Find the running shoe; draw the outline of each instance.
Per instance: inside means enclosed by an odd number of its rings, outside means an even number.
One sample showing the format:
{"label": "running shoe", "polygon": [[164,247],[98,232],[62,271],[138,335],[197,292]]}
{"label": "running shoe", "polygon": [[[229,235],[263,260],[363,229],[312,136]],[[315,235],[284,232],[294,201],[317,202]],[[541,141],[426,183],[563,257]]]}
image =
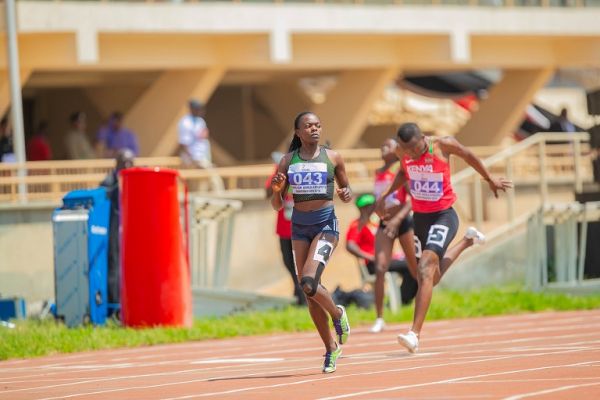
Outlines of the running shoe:
{"label": "running shoe", "polygon": [[344,344],[347,342],[350,331],[350,327],[346,311],[344,307],[340,305],[336,306],[343,312],[339,320],[333,320],[333,326],[336,332],[338,339],[339,344]]}
{"label": "running shoe", "polygon": [[338,345],[337,346],[336,350],[335,350],[331,352],[330,351],[326,352],[324,356],[325,358],[323,368],[323,373],[331,373],[335,371],[336,369],[336,363],[337,359],[341,356],[342,352],[342,347]]}
{"label": "running shoe", "polygon": [[410,353],[414,353],[417,352],[419,343],[418,335],[413,332],[414,331],[410,331],[406,334],[399,334],[398,337],[398,342],[402,345],[407,348],[407,349]]}
{"label": "running shoe", "polygon": [[377,318],[375,322],[371,328],[370,327],[370,332],[373,333],[379,333],[383,331],[385,327],[385,322],[383,318]]}
{"label": "running shoe", "polygon": [[476,229],[475,227],[469,227],[466,232],[465,234],[465,238],[469,239],[473,239],[473,243],[481,245],[485,244],[486,238],[484,234]]}

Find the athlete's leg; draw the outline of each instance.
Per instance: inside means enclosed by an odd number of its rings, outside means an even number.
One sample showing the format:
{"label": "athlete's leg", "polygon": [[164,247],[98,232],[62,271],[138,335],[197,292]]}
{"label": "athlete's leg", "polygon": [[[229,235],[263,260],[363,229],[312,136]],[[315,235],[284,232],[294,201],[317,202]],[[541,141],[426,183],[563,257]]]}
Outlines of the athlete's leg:
{"label": "athlete's leg", "polygon": [[376,278],[374,287],[376,312],[377,318],[383,318],[383,313],[384,288],[385,280],[385,274],[388,270],[393,246],[393,239],[388,237],[381,228],[377,230],[375,241],[375,270]]}
{"label": "athlete's leg", "polygon": [[313,298],[326,311],[330,314],[333,319],[339,319],[342,312],[334,303],[329,292],[320,283],[321,275],[330,257],[338,242],[338,238],[333,234],[325,232],[318,235],[314,238],[308,251],[307,256],[302,269],[302,276],[300,279],[301,285],[304,291],[308,296]]}
{"label": "athlete's leg", "polygon": [[[301,280],[302,288],[308,297],[312,297],[324,310],[330,314],[340,345],[346,343],[350,332],[350,327],[345,309],[343,306],[335,304],[326,288],[320,284],[321,276],[330,257],[338,243],[338,237],[337,230],[334,231],[329,230],[319,233],[313,240],[303,270],[303,276]],[[337,222],[330,224],[336,226]]]}
{"label": "athlete's leg", "polygon": [[408,267],[411,274],[416,280],[418,276],[418,263],[416,255],[415,246],[414,235],[414,231],[412,228],[401,234],[398,238],[400,244],[403,250]]}
{"label": "athlete's leg", "polygon": [[429,308],[431,301],[435,277],[439,275],[439,257],[433,250],[424,250],[418,264],[418,273],[417,277],[418,283],[418,288],[415,300],[415,307],[412,326],[411,330],[418,335],[421,330]]}
{"label": "athlete's leg", "polygon": [[443,258],[440,264],[440,273],[442,277],[456,259],[460,256],[463,251],[472,246],[476,243],[483,244],[485,241],[485,236],[480,232],[471,226],[467,231],[465,235],[461,240],[449,249],[448,249]]}
{"label": "athlete's leg", "polygon": [[[327,351],[334,351],[336,348],[335,340],[331,334],[329,326],[329,318],[328,314],[322,306],[318,303],[314,297],[306,296],[309,312],[315,326],[325,346]],[[293,240],[292,245],[294,250],[295,260],[298,272],[298,279],[302,280],[304,273],[304,266],[307,260],[311,243],[303,240]]]}
{"label": "athlete's leg", "polygon": [[418,336],[423,326],[431,302],[433,287],[441,279],[440,261],[443,257],[449,244],[455,236],[458,225],[458,218],[454,210],[452,208],[440,212],[429,214],[415,214],[415,231],[419,249],[423,248],[418,267],[418,289],[416,297],[412,328],[408,333],[399,335],[398,340],[411,352],[415,352],[418,347]]}

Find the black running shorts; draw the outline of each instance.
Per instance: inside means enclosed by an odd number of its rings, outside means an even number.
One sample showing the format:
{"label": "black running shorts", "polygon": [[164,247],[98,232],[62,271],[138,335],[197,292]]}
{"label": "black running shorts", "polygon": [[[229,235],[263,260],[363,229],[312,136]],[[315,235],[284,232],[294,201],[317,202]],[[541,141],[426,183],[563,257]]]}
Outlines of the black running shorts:
{"label": "black running shorts", "polygon": [[417,258],[420,258],[423,250],[429,250],[433,251],[442,259],[450,243],[456,235],[459,224],[459,220],[455,211],[452,207],[438,212],[430,213],[413,213],[416,252]]}

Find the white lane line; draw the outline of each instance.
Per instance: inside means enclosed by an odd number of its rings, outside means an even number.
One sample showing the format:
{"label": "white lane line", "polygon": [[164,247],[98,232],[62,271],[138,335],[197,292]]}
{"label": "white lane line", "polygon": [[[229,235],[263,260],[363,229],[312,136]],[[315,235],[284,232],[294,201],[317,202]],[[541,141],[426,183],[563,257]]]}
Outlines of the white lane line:
{"label": "white lane line", "polygon": [[515,395],[508,397],[504,398],[504,400],[517,400],[529,397],[532,397],[551,393],[555,393],[561,391],[576,389],[584,387],[595,386],[600,385],[600,382],[591,383],[575,385],[562,386],[557,388],[549,389],[535,392],[531,392],[522,394]]}
{"label": "white lane line", "polygon": [[[308,379],[301,381],[271,385],[265,385],[254,387],[249,387],[229,390],[220,392],[204,393],[200,395],[191,395],[165,399],[162,400],[184,400],[203,397],[231,394],[256,390],[271,389],[281,387],[297,385],[319,381],[338,379],[355,376],[379,375],[383,373],[403,372],[434,367],[444,367],[477,363],[483,361],[470,361],[466,362],[446,363],[421,367],[414,367],[393,369],[359,373],[353,373],[349,374],[332,376],[324,378]],[[325,400],[356,396],[362,394],[371,394],[397,390],[393,388],[388,388],[384,389],[378,389],[328,398],[318,399]],[[415,387],[442,383],[448,383],[445,381],[441,381],[437,383],[427,383],[414,385]],[[447,380],[448,382],[457,380],[468,379],[464,377]],[[501,360],[514,357],[499,357],[495,360]],[[406,385],[399,388],[405,388],[412,387],[413,385]],[[476,375],[475,377],[488,376],[486,375]]]}
{"label": "white lane line", "polygon": [[[115,377],[105,378],[92,378],[81,380],[81,377],[73,377],[74,382],[64,383],[52,385],[7,390],[2,393],[29,391],[41,389],[50,389],[58,387],[76,386],[91,383],[105,382],[161,376],[166,376],[190,373],[195,373],[207,371],[212,371],[216,369],[227,370],[226,372],[237,372],[237,370],[228,370],[228,366],[221,366],[202,369],[187,369],[169,372],[123,375]],[[366,353],[358,353],[345,358],[353,358],[362,355],[368,356],[387,355],[391,352],[396,352],[401,351],[396,342],[390,342],[392,347],[383,351],[370,351]],[[528,341],[537,341],[537,338],[526,338],[492,342],[488,341],[483,344],[488,345],[494,345],[495,349],[486,349],[486,351],[498,351],[497,346],[501,344]],[[288,353],[297,353],[297,349],[289,349],[285,351],[260,352],[245,354],[243,356],[274,355],[280,356]],[[179,362],[178,361],[169,361],[160,363],[147,363],[135,365],[136,369],[140,367],[173,365]],[[597,332],[591,332],[588,334],[574,334],[558,336],[551,338],[564,340],[573,337],[592,336],[596,337]],[[439,350],[448,350],[454,347],[463,348],[469,345],[457,345],[453,346],[440,347]],[[310,360],[314,360],[314,357],[306,357],[302,358],[294,358],[294,362]],[[425,353],[418,353],[419,357],[436,354],[434,351]],[[178,360],[181,362],[187,364],[197,360],[196,358],[191,360]],[[3,384],[11,384],[11,380],[0,381]],[[478,357],[479,360],[484,360],[494,356],[492,355],[485,358]],[[248,369],[240,368],[241,372],[246,372]],[[363,347],[360,343],[352,347]],[[315,348],[305,350],[319,350],[321,347]],[[408,357],[405,359],[414,359],[414,356]],[[253,364],[249,364],[244,367],[253,366]],[[51,374],[46,373],[44,378]],[[382,360],[378,359],[374,362],[379,362]],[[564,345],[569,343],[560,342]],[[305,369],[312,369],[312,366]],[[462,354],[467,353],[463,351]]]}
{"label": "white lane line", "polygon": [[536,382],[545,382],[580,381],[591,380],[598,381],[598,377],[563,377],[559,378],[540,378],[518,379],[513,379],[483,380],[476,380],[460,382],[450,382],[453,384],[459,385],[472,384],[476,384],[503,383],[508,383],[523,382],[527,383]]}
{"label": "white lane line", "polygon": [[[173,357],[179,355],[184,355],[189,357],[191,352],[197,356],[204,353],[214,353],[215,347],[226,347],[228,351],[234,352],[239,355],[239,350],[245,350],[247,346],[239,345],[248,342],[255,342],[263,339],[254,337],[243,337],[236,339],[236,347],[232,348],[229,344],[229,341],[208,343],[206,342],[190,343],[185,352],[172,352],[173,348],[181,348],[183,344],[166,345],[118,350],[113,350],[105,357],[113,357],[120,354],[131,354],[132,357],[124,358],[130,361],[137,359],[150,359],[157,358],[164,359],[165,355],[158,352],[163,349],[169,349],[168,356]],[[562,315],[569,317],[561,319],[559,324],[549,318],[555,315],[561,316],[561,314],[555,313],[542,313],[524,316],[516,316],[525,320],[525,322],[521,320],[510,324],[503,324],[504,331],[499,331],[493,327],[484,325],[484,330],[491,329],[494,331],[487,336],[514,334],[513,327],[530,325],[526,320],[536,320],[544,317],[542,321],[535,323],[536,329],[520,329],[519,333],[535,332],[542,331],[546,332],[551,331],[577,329],[572,325],[576,322],[583,322],[582,328],[591,329],[590,323],[592,319],[589,315],[584,316],[578,315],[570,316],[573,314]],[[433,336],[427,339],[431,342],[449,340],[457,338],[477,338],[485,336],[481,330],[476,334],[450,335]],[[0,375],[4,372],[13,373],[17,370],[37,370],[46,368],[50,366],[64,365],[69,363],[62,362],[48,365],[44,365],[32,367],[10,368],[4,370],[0,365]],[[89,362],[98,363],[98,354],[94,355],[88,353],[81,355],[64,355],[61,360],[68,359],[72,360],[89,357]],[[455,320],[451,321],[432,321],[429,325],[429,327],[450,325],[455,322],[460,323],[468,320]],[[365,337],[359,346],[370,346],[374,342],[378,341],[378,337],[368,338]],[[279,335],[273,337],[283,342],[281,346],[288,346],[289,335]],[[265,347],[273,349],[272,337],[269,337],[269,343],[264,345],[260,343],[255,343],[254,349]],[[514,320],[514,316],[504,316],[500,317],[492,317],[486,320],[494,321],[506,319],[510,319]],[[313,333],[300,334],[300,336],[312,339],[314,335]],[[31,377],[42,376],[48,376],[45,371],[37,375],[30,375]],[[549,324],[548,328],[540,326],[543,321]],[[134,355],[137,353],[146,353],[151,352],[154,354],[142,355]],[[197,348],[206,346],[211,346],[207,349]],[[181,358],[173,361],[175,363],[180,362]],[[265,353],[254,353],[254,355],[262,355]],[[470,344],[464,346],[478,345],[476,344]],[[24,378],[24,376],[19,376],[18,378]],[[445,345],[443,349],[448,349]],[[472,329],[473,328],[469,328],[469,333]],[[556,328],[557,325],[562,328]],[[191,351],[188,347],[192,347]],[[165,361],[159,363],[164,364]]]}
{"label": "white lane line", "polygon": [[[130,349],[122,351],[112,351],[110,355],[112,358],[117,353],[123,353],[132,352],[137,353],[137,350],[141,350],[141,352],[152,351],[170,346],[158,346],[154,348]],[[158,363],[150,363],[143,365],[135,365],[135,367],[146,366],[169,365],[188,361],[192,360],[175,360],[177,361]],[[524,339],[517,339],[506,341],[497,341],[493,343],[497,343],[495,344],[503,343],[522,342],[526,341],[537,340],[536,338],[526,338]],[[465,348],[466,347],[473,347],[488,344],[492,342],[488,342],[476,343],[472,343],[468,345],[452,346],[452,348],[455,347]],[[442,336],[435,338],[437,337],[428,340],[432,341],[443,340],[447,338]],[[367,344],[363,344],[353,345],[353,347],[357,347],[370,346],[371,342]],[[563,338],[576,336],[580,337],[583,335],[563,335]],[[270,353],[281,355],[282,351],[271,351]],[[58,364],[53,364],[53,367],[64,366],[64,363],[60,363]],[[86,383],[96,381],[98,381],[98,379],[94,380],[87,380],[80,383]],[[252,353],[252,355],[260,355],[264,356],[266,354],[263,352],[261,353]],[[282,335],[281,338],[288,340],[289,336]],[[46,377],[50,374],[45,372],[41,374]],[[130,377],[133,378],[137,376],[143,377],[145,375],[134,375]],[[448,346],[444,346],[443,349],[448,351]],[[157,356],[159,355],[149,355],[148,358]],[[10,383],[10,380],[7,380],[2,383]],[[590,328],[589,324],[586,324],[585,328]],[[199,370],[189,370],[194,373]],[[242,338],[240,339],[242,342],[247,341]],[[307,337],[315,334],[306,334]],[[78,384],[81,382],[75,382],[71,384]],[[204,346],[208,344],[205,342],[202,345]],[[547,339],[558,338],[556,337],[552,337]],[[31,388],[31,390],[35,390],[37,388]],[[196,346],[191,347],[197,347],[201,345],[199,344]],[[489,351],[489,349],[485,349],[484,351]],[[14,379],[18,377],[11,377]],[[290,351],[296,351],[294,350],[287,350]],[[374,338],[375,341],[378,338]],[[395,347],[394,341],[389,344],[394,343]],[[213,349],[209,351],[215,351]],[[179,371],[180,374],[183,371]],[[22,376],[17,378],[23,378]],[[129,377],[123,377],[127,379]],[[438,323],[437,325],[442,325]],[[176,345],[174,346],[181,347]],[[317,349],[316,347],[313,349]],[[107,380],[103,379],[105,381]]]}
{"label": "white lane line", "polygon": [[[170,344],[165,344],[122,349],[104,350],[95,353],[63,354],[46,357],[46,361],[59,361],[61,365],[66,362],[87,359],[91,362],[97,363],[99,358],[125,355],[127,360],[154,358],[164,359],[164,355],[159,352],[168,349],[169,356],[187,356],[196,351],[200,353],[213,352],[217,348],[225,348],[231,351],[237,351],[249,347],[243,343],[252,343],[263,339],[260,337],[248,336],[244,337],[228,338],[224,340],[213,340],[197,342]],[[539,327],[546,323],[550,327],[557,325],[566,326],[570,324],[581,322],[583,327],[589,327],[590,322],[600,322],[600,314],[595,310],[587,310],[582,312],[542,312],[534,314],[482,317],[485,323],[481,325],[480,333],[488,331],[496,333],[495,323],[502,324],[503,330],[534,325],[542,330],[548,329]],[[472,327],[469,319],[459,319],[461,320],[428,321],[428,332],[441,328],[446,332],[446,326],[454,326],[459,325],[460,329],[467,329],[471,333]],[[43,358],[28,360],[11,360],[0,363],[0,374],[13,372],[18,369],[26,370],[43,368],[47,365],[40,365],[12,368],[14,365],[41,361]],[[269,336],[269,344],[263,345],[270,348],[274,346],[274,341],[282,341],[281,346],[288,346],[290,334],[281,334],[279,335]],[[305,332],[294,335],[296,341],[298,337],[310,339],[314,337],[314,332]],[[439,340],[463,337],[469,337],[464,335],[440,336],[434,338],[432,334],[432,340]],[[400,330],[406,324],[390,326],[390,331]],[[236,340],[236,348],[229,347],[231,340]],[[377,341],[377,335],[366,335]],[[507,323],[501,323],[505,320],[511,321]],[[469,326],[460,326],[467,323]],[[471,335],[472,338],[478,335]]]}
{"label": "white lane line", "polygon": [[[558,368],[583,366],[592,362],[580,362],[582,363],[568,364],[564,364],[516,370],[506,371],[494,373],[474,375],[470,376],[417,384],[411,385],[403,385],[382,389],[378,389],[352,393],[343,395],[320,398],[317,400],[332,400],[368,395],[372,395],[378,393],[382,393],[395,391],[412,388],[453,383],[476,378],[495,376],[528,372]],[[595,384],[600,384],[600,383],[593,383]]]}
{"label": "white lane line", "polygon": [[[267,388],[301,384],[334,379],[338,379],[351,376],[361,376],[376,375],[387,372],[399,372],[413,370],[417,370],[455,365],[461,365],[500,360],[570,353],[574,353],[574,351],[559,351],[561,352],[543,353],[538,353],[527,355],[510,355],[497,357],[491,360],[472,360],[420,366],[398,368],[387,370],[380,370],[368,372],[347,374],[343,375],[339,374],[333,375],[323,378],[318,378],[271,386],[266,386],[243,388],[225,392],[219,392],[200,395],[193,395],[180,397],[184,399],[198,397],[205,397],[211,395],[225,394]],[[235,378],[239,379],[264,376],[266,372],[262,371],[257,373],[237,375],[229,375],[205,378],[151,385],[133,386],[82,393],[81,391],[75,394],[44,398],[38,400],[52,400],[101,394],[120,392],[140,389],[143,390],[154,388],[173,386]],[[268,372],[272,375],[280,375],[286,373],[296,373],[301,371],[318,369],[314,366],[300,368],[296,367]],[[342,364],[345,366],[351,366],[381,363],[379,360]],[[400,361],[409,361],[414,360],[414,357],[406,357]]]}
{"label": "white lane line", "polygon": [[235,363],[233,364],[242,363],[268,363],[273,362],[284,361],[284,358],[243,358],[231,359],[223,358],[221,359],[210,359],[204,360],[192,361],[191,364],[228,364]]}

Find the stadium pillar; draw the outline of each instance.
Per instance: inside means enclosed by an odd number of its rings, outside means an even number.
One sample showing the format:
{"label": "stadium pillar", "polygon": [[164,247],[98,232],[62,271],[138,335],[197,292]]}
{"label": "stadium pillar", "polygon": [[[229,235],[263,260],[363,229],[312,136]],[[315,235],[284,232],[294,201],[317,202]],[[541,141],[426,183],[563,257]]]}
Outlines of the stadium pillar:
{"label": "stadium pillar", "polygon": [[489,92],[488,97],[480,103],[478,111],[473,114],[469,120],[457,134],[456,138],[463,144],[472,146],[495,145],[499,144],[506,135],[512,133],[519,125],[523,118],[527,105],[531,102],[538,90],[543,87],[555,71],[551,68],[541,68],[539,69],[521,69],[505,70],[502,80],[493,86]]}
{"label": "stadium pillar", "polygon": [[314,106],[315,113],[320,117],[323,124],[324,140],[330,140],[334,149],[350,148],[359,141],[368,124],[368,117],[373,105],[381,96],[386,86],[395,80],[400,71],[398,67],[392,67],[384,69],[368,70],[345,71],[340,74],[337,84],[328,93],[324,103]]}
{"label": "stadium pillar", "polygon": [[296,81],[265,85],[257,87],[255,93],[257,99],[263,108],[267,110],[272,119],[277,125],[281,134],[280,145],[275,149],[282,152],[287,151],[293,131],[293,120],[299,112],[310,109],[310,101],[302,91]]}
{"label": "stadium pillar", "polygon": [[214,67],[206,70],[166,71],[145,91],[125,115],[124,124],[138,134],[140,146],[140,152],[142,156],[168,156],[173,154],[177,147],[177,126],[179,119],[188,112],[188,99],[194,97],[206,103],[224,76],[225,68],[221,67]]}
{"label": "stadium pillar", "polygon": [[[11,102],[10,97],[10,88],[7,71],[3,71],[0,74],[0,114],[4,115],[9,107]],[[20,69],[20,84],[22,88],[29,78],[31,74],[31,70],[25,69]]]}

